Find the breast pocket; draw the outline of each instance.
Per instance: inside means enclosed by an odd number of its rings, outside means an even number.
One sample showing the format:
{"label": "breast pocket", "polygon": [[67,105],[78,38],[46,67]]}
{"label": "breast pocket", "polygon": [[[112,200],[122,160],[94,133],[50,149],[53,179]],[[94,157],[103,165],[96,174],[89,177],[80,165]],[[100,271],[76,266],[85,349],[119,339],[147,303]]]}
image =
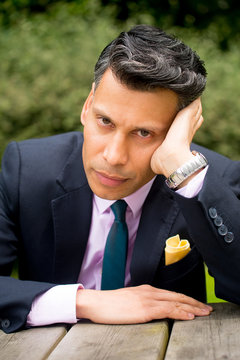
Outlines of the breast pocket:
{"label": "breast pocket", "polygon": [[160,288],[183,293],[189,296],[193,297],[202,301],[205,301],[206,297],[205,282],[205,278],[204,267],[202,258],[195,245],[193,245],[191,251],[183,258],[179,261],[168,266],[164,265],[164,256],[154,277],[153,286]]}

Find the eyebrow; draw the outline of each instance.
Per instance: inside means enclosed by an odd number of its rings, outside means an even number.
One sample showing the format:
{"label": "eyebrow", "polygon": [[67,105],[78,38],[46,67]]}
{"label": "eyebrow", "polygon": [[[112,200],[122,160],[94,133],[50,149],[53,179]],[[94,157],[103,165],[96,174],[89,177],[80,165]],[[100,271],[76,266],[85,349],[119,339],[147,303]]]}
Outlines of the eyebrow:
{"label": "eyebrow", "polygon": [[106,115],[106,112],[104,111],[105,110],[93,105],[93,112],[97,114],[99,114],[109,119],[110,120],[112,120],[110,116]]}
{"label": "eyebrow", "polygon": [[107,115],[106,116],[106,111],[104,110],[105,109],[94,105],[93,104],[93,109],[94,113],[98,114],[102,114],[100,115],[104,116],[110,120],[111,120],[111,117]]}

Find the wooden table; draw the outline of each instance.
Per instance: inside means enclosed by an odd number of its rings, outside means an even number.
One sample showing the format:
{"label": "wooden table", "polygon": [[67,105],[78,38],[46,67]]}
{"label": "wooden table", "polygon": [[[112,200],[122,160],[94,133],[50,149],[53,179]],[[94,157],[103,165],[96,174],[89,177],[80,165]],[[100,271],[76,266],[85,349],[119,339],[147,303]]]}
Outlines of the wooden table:
{"label": "wooden table", "polygon": [[197,318],[193,321],[183,321],[185,322],[175,321],[171,334],[170,341],[167,350],[165,360],[186,360],[190,359],[199,360],[210,360],[217,359],[226,360],[228,359],[235,360],[240,360],[240,306],[228,303],[220,303],[216,304],[213,304],[214,312],[208,317]]}
{"label": "wooden table", "polygon": [[107,325],[93,324],[89,322],[82,322],[71,327],[69,331],[64,325],[35,328],[7,335],[0,331],[0,360],[74,360],[91,360],[95,359],[100,360],[136,360],[159,360],[163,359],[167,360],[228,359],[240,359],[240,306],[228,303],[213,304],[214,311],[209,317],[197,318],[192,321],[175,321],[171,330],[171,323],[165,320],[152,322],[147,324],[127,325]]}

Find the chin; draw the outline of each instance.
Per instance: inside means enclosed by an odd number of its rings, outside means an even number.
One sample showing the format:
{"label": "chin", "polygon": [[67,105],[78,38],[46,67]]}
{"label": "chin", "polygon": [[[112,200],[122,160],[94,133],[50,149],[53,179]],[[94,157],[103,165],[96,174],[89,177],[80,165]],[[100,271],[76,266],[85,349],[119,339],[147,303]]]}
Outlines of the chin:
{"label": "chin", "polygon": [[118,200],[127,196],[132,192],[122,191],[110,188],[101,189],[97,187],[91,187],[92,190],[94,194],[103,199],[110,200]]}
{"label": "chin", "polygon": [[93,191],[95,195],[96,195],[100,198],[107,200],[118,200],[126,196],[128,196],[123,194],[124,195],[111,193],[109,192],[111,191],[107,192],[103,192]]}

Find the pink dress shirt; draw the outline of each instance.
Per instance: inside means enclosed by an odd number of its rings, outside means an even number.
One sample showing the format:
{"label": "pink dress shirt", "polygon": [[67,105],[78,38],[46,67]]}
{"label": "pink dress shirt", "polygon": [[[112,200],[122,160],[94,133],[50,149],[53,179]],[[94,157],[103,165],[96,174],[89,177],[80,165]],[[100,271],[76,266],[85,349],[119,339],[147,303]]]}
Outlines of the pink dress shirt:
{"label": "pink dress shirt", "polygon": [[[92,220],[90,230],[88,242],[77,284],[67,285],[59,285],[52,288],[34,299],[32,306],[27,318],[27,326],[38,326],[56,323],[75,323],[79,320],[76,317],[76,293],[79,288],[95,289],[98,290],[101,288],[101,271],[105,245],[108,233],[114,220],[114,216],[110,207],[114,201],[102,199],[94,195],[93,200]],[[128,251],[126,269],[125,286],[130,285],[130,266],[135,239],[141,214],[142,206],[151,188],[154,178],[152,180],[139,189],[134,193],[124,198],[128,205],[126,213],[126,220],[129,232]],[[184,187],[176,191],[181,195],[189,198],[197,195],[202,187],[208,166],[197,175]]]}

